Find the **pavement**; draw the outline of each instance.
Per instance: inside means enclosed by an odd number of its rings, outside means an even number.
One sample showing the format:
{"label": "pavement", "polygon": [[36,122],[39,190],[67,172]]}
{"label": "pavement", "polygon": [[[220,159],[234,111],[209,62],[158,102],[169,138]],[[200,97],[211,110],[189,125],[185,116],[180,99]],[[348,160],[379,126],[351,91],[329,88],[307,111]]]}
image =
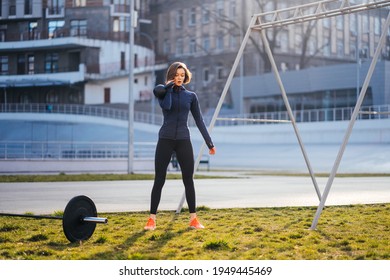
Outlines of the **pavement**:
{"label": "pavement", "polygon": [[[26,183],[0,183],[0,212],[7,213],[19,213],[32,212],[36,214],[50,214],[56,211],[64,209],[67,203],[72,197],[83,194],[89,196],[94,202],[99,213],[143,211],[148,211],[149,207],[152,184],[152,180],[114,181],[80,182]],[[215,179],[196,179],[195,183],[198,206],[206,206],[213,209],[222,208],[273,207],[296,206],[318,206],[319,200],[310,176],[280,176],[258,175],[248,170],[246,171],[233,171],[205,172],[205,174],[221,175],[226,177]],[[338,205],[386,203],[390,202],[390,177],[336,177],[334,181],[325,205]],[[162,197],[159,210],[176,210],[179,206],[184,190],[182,180],[167,180],[163,190]],[[322,194],[327,182],[327,177],[318,177],[316,181]]]}

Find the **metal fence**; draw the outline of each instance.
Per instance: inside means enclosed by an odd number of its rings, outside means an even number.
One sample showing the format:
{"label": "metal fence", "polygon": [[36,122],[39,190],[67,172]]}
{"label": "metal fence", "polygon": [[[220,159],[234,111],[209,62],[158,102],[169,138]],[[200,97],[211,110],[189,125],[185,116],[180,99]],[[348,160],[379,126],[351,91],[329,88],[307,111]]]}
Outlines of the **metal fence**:
{"label": "metal fence", "polygon": [[[65,114],[93,116],[128,121],[128,110],[101,106],[97,106],[73,104],[12,104],[0,104],[0,113],[42,113]],[[343,108],[317,109],[292,111],[297,122],[312,122],[335,121],[343,121],[350,120],[354,107],[347,107]],[[362,106],[358,119],[389,119],[390,105],[376,105],[374,106]],[[227,115],[222,116],[225,118],[236,118],[282,120],[289,120],[288,114],[285,110],[280,112],[273,112]],[[134,111],[134,121],[144,123],[160,125],[163,121],[163,114]],[[237,121],[217,120],[215,126],[225,126],[241,124],[273,124],[268,122]],[[204,119],[206,124],[210,123],[212,116],[205,116]],[[190,116],[189,121],[189,126],[195,126],[194,120]]]}
{"label": "metal fence", "polygon": [[[127,142],[67,142],[45,141],[0,141],[0,160],[21,160],[25,159],[46,160],[58,160],[81,159],[85,160],[104,159],[113,159],[128,158],[128,146]],[[134,142],[134,159],[140,159],[153,158],[156,143],[152,142]]]}
{"label": "metal fence", "polygon": [[[100,159],[115,159],[128,157],[128,142],[69,142],[47,141],[0,141],[0,160],[24,159],[28,160],[35,159],[39,160],[52,159],[62,160],[79,159],[87,160]],[[93,116],[128,121],[128,110],[98,106],[59,104],[48,105],[46,104],[0,104],[0,113],[44,113],[82,115]],[[335,108],[331,109],[321,109],[293,111],[294,116],[297,122],[345,121],[350,119],[354,108]],[[389,119],[390,105],[381,105],[379,106],[370,106],[362,107],[358,119]],[[231,118],[250,119],[289,120],[287,112],[271,112],[269,113],[255,113],[251,114],[223,116],[225,120]],[[136,142],[134,145],[134,159],[153,158],[156,143],[148,142]],[[143,112],[134,112],[134,121],[151,124],[162,124],[162,115]],[[270,125],[273,123],[263,122],[224,120],[216,120],[216,126],[247,125]],[[211,116],[205,118],[205,123],[209,124],[211,120]],[[194,126],[195,124],[192,118],[189,118],[189,125]]]}

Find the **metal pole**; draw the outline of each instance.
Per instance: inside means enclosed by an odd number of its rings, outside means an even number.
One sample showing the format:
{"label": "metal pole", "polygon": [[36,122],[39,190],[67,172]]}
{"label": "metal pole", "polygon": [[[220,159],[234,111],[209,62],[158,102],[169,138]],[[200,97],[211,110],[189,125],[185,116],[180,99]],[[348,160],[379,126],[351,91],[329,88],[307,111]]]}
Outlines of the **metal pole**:
{"label": "metal pole", "polygon": [[265,34],[265,30],[263,28],[260,33],[269,59],[276,79],[279,85],[285,105],[286,107],[292,124],[298,141],[303,155],[308,169],[313,183],[319,200],[321,199],[321,194],[312,169],[302,141],[296,124],[295,119],[290,106],[285,89],[280,76],[274,59],[267,39]]}
{"label": "metal pole", "polygon": [[130,3],[129,28],[129,93],[128,116],[128,174],[134,174],[134,71],[133,73],[134,67],[134,31],[136,23],[134,8],[134,1],[136,0],[131,0]]}
{"label": "metal pole", "polygon": [[313,230],[317,228],[318,221],[323,209],[331,187],[340,163],[345,149],[353,128],[355,122],[358,115],[364,98],[370,81],[378,59],[385,42],[387,31],[390,25],[390,12],[385,23],[381,37],[374,55],[367,74],[364,82],[358,99],[351,117],[344,139],[337,156],[329,178],[328,179],[327,183],[315,215],[311,228]]}
{"label": "metal pole", "polygon": [[[217,118],[222,106],[227,93],[234,75],[243,53],[245,47],[249,38],[251,31],[251,26],[253,26],[256,18],[252,17],[248,28],[240,47],[232,67],[226,83],[214,113],[208,129],[209,133],[211,133],[214,127]],[[203,143],[200,149],[200,151],[195,162],[194,169],[196,171],[198,167],[206,145],[207,144]],[[185,194],[184,192],[177,208],[176,213],[180,213],[184,203],[185,199]]]}

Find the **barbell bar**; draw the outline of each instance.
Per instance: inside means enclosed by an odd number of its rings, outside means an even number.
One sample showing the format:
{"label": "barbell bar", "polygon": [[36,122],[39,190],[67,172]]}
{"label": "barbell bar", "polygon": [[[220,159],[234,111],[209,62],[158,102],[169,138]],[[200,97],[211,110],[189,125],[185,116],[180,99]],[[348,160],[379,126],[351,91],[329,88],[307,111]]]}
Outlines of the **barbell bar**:
{"label": "barbell bar", "polygon": [[83,241],[88,240],[93,234],[98,223],[107,224],[109,219],[105,218],[97,217],[97,210],[95,205],[93,201],[88,197],[84,195],[78,195],[80,196],[73,197],[67,204],[65,208],[64,213],[62,217],[56,216],[42,216],[36,215],[20,214],[0,213],[0,216],[6,216],[19,217],[41,219],[58,219],[62,220],[63,231],[66,237],[70,242]]}

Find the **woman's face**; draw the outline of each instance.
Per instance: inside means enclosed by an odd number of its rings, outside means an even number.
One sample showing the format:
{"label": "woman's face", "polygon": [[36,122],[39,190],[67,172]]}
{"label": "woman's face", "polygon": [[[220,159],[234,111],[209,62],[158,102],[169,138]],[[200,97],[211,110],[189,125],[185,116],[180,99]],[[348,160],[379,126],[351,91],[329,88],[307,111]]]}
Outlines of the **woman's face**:
{"label": "woman's face", "polygon": [[176,72],[176,74],[173,81],[176,86],[182,86],[183,83],[185,79],[185,70],[182,68],[178,68]]}

